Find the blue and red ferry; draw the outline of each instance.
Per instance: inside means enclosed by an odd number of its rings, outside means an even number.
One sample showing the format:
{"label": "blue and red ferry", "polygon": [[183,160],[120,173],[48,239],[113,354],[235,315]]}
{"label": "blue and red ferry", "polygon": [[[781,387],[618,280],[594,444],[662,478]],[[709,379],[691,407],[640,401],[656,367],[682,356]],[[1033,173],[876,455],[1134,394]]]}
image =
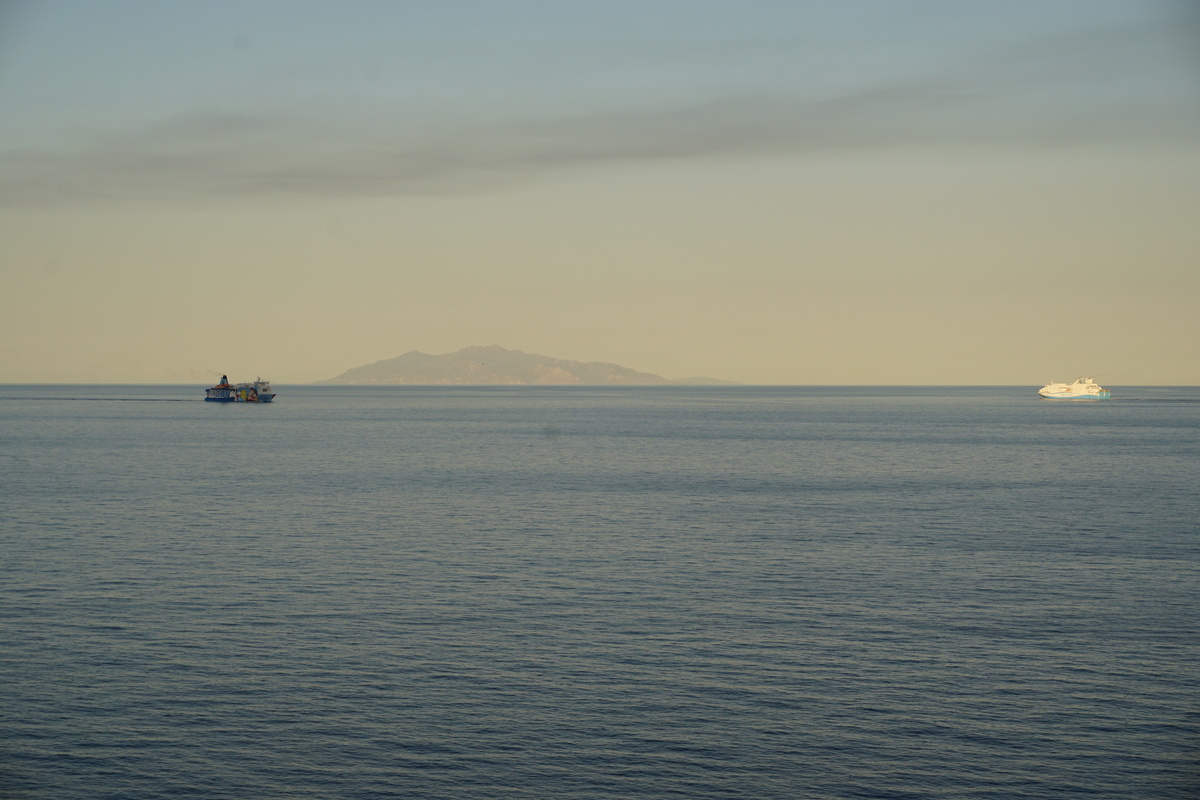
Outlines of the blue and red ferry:
{"label": "blue and red ferry", "polygon": [[220,382],[216,385],[206,390],[205,401],[222,402],[256,402],[261,403],[274,401],[275,396],[269,383],[259,378],[252,382],[229,384],[227,376],[223,375]]}

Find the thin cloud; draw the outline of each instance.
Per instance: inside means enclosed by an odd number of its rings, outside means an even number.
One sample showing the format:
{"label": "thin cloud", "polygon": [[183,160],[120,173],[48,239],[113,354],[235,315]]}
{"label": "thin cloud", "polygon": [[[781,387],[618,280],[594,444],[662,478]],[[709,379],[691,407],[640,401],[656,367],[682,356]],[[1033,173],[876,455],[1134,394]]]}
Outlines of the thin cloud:
{"label": "thin cloud", "polygon": [[[410,196],[477,192],[532,179],[544,173],[598,163],[825,153],[839,150],[942,146],[1039,148],[1111,143],[1194,143],[1200,130],[1198,104],[1179,101],[1180,87],[1154,93],[1154,77],[1169,73],[1171,63],[1155,62],[1162,39],[1155,31],[1098,31],[1029,45],[1020,51],[986,58],[939,75],[890,83],[823,101],[748,94],[650,112],[613,111],[566,118],[460,126],[453,129],[415,131],[365,125],[337,127],[335,123],[273,114],[193,113],[120,135],[101,137],[74,151],[31,150],[0,152],[0,203],[12,205],[70,202],[168,200],[291,195],[323,197]],[[1196,85],[1181,81],[1185,93]]]}

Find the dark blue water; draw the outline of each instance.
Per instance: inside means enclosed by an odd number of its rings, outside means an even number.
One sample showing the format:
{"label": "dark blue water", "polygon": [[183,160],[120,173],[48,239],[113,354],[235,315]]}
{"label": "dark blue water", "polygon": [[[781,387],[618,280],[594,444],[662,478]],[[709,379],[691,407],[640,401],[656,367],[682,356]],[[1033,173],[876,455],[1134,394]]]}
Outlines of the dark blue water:
{"label": "dark blue water", "polygon": [[1112,401],[1037,401],[1033,389],[639,388],[606,389],[281,387],[275,405],[204,404],[202,387],[0,387],[0,796],[8,799],[275,798],[1112,798],[1197,798],[1200,783],[1200,389],[1116,389]]}

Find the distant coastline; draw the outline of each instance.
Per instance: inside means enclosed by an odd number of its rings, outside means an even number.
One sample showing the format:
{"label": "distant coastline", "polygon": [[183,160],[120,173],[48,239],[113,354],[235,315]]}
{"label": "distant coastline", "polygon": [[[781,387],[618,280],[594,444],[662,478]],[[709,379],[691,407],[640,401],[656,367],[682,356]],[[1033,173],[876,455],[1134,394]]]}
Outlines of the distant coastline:
{"label": "distant coastline", "polygon": [[737,382],[705,377],[695,377],[673,380],[608,362],[581,362],[522,352],[493,345],[467,347],[452,353],[433,355],[414,350],[394,358],[352,368],[333,378],[316,382],[325,385],[501,385],[524,386],[651,386],[655,385],[738,386]]}

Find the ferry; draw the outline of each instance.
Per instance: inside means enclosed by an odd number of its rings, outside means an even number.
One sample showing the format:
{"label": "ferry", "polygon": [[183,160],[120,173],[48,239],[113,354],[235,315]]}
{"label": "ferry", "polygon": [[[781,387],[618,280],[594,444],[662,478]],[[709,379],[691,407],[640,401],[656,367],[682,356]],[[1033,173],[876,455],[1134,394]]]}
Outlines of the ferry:
{"label": "ferry", "polygon": [[1111,396],[1111,392],[1095,383],[1091,377],[1080,377],[1070,384],[1064,383],[1050,383],[1038,390],[1040,397],[1047,399],[1106,399]]}
{"label": "ferry", "polygon": [[223,375],[220,382],[216,385],[206,390],[205,401],[222,402],[271,402],[276,396],[268,382],[256,377],[255,381],[231,385],[228,381],[228,377]]}

